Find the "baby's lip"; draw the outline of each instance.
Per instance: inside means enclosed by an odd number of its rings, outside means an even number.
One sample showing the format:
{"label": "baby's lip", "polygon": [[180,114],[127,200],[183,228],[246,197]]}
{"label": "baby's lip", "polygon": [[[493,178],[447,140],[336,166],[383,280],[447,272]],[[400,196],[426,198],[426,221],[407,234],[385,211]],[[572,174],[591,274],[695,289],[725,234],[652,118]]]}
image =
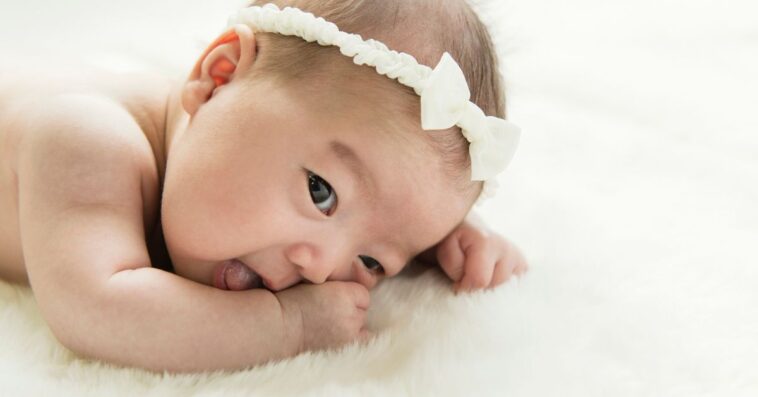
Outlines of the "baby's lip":
{"label": "baby's lip", "polygon": [[219,289],[224,290],[228,290],[225,279],[224,275],[226,266],[226,261],[216,266],[214,270],[213,277],[213,286]]}

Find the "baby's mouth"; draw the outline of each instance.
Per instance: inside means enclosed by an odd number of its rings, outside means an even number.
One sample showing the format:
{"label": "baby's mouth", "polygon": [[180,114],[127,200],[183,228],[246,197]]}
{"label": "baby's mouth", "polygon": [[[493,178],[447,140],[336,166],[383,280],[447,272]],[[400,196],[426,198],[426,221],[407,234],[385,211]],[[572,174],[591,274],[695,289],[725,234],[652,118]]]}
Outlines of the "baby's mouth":
{"label": "baby's mouth", "polygon": [[258,288],[265,288],[261,277],[251,269],[243,263],[235,259],[228,260],[219,265],[216,271],[215,276],[214,283],[217,288],[226,290],[239,291]]}

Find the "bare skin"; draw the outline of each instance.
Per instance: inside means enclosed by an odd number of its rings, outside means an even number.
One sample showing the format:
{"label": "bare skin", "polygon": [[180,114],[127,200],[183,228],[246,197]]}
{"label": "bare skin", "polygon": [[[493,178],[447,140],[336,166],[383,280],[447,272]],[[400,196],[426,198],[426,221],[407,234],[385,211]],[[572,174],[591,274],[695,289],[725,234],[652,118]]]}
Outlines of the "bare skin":
{"label": "bare skin", "polygon": [[[369,306],[368,290],[384,277],[397,274],[410,259],[420,255],[436,261],[461,290],[494,287],[527,268],[521,254],[504,239],[465,219],[472,202],[454,192],[432,159],[398,148],[397,142],[381,134],[355,134],[355,125],[366,126],[363,120],[325,117],[294,93],[263,81],[250,81],[244,77],[256,62],[255,38],[251,34],[218,39],[201,58],[188,81],[178,83],[153,75],[114,76],[74,70],[80,78],[59,75],[43,81],[40,74],[14,75],[14,83],[0,80],[0,216],[11,221],[0,223],[0,278],[31,286],[47,323],[60,342],[80,355],[156,370],[189,371],[241,368],[311,350],[333,347],[369,337],[364,315]],[[334,141],[351,148],[366,166],[361,178],[334,153]],[[318,202],[309,187],[328,181],[331,201]],[[228,275],[224,270],[234,262],[241,275]],[[266,287],[251,289],[250,273]],[[402,172],[383,165],[390,163],[406,171]],[[173,266],[175,274],[158,269]]]}

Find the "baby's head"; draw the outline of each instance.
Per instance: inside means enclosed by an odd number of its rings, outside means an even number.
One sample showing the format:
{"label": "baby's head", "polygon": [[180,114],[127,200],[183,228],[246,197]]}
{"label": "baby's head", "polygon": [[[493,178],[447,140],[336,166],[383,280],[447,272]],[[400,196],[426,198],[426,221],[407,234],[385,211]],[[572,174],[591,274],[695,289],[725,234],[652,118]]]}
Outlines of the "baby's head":
{"label": "baby's head", "polygon": [[[170,144],[163,198],[162,220],[165,238],[176,272],[195,281],[228,289],[244,289],[257,286],[260,279],[272,290],[281,290],[302,281],[318,283],[328,280],[351,280],[372,287],[383,275],[396,275],[412,258],[440,241],[461,222],[483,189],[481,181],[473,181],[468,142],[458,126],[430,132],[422,129],[420,97],[413,89],[378,73],[374,67],[357,65],[337,47],[321,46],[298,37],[259,32],[238,25],[217,39],[200,58],[183,91],[183,106],[192,119]],[[296,7],[334,23],[343,31],[378,40],[393,50],[413,55],[420,64],[434,66],[446,51],[460,64],[471,92],[470,100],[489,116],[504,117],[504,99],[494,51],[486,29],[463,0],[388,0],[380,2],[364,0],[293,0],[256,2]]]}

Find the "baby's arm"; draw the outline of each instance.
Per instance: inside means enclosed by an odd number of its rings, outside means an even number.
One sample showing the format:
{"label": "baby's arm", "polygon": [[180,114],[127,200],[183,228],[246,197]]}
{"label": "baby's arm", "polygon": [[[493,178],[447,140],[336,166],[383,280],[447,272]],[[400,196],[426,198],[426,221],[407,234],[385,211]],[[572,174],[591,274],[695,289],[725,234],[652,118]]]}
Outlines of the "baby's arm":
{"label": "baby's arm", "polygon": [[488,229],[482,220],[472,212],[468,217],[446,237],[439,244],[422,254],[420,259],[426,262],[436,262],[454,283],[454,288],[456,292],[496,287],[509,279],[511,275],[521,275],[528,269],[528,265],[518,247],[498,234]]}
{"label": "baby's arm", "polygon": [[296,305],[284,309],[275,295],[265,290],[234,292],[216,290],[151,267],[144,239],[142,198],[143,180],[154,177],[150,147],[133,119],[117,105],[103,99],[81,96],[68,96],[45,100],[29,109],[25,120],[13,126],[23,130],[18,157],[14,167],[19,183],[19,214],[23,248],[29,279],[42,314],[54,334],[64,345],[80,355],[156,370],[187,371],[244,367],[295,354],[302,346],[301,329],[294,325],[301,320]]}

